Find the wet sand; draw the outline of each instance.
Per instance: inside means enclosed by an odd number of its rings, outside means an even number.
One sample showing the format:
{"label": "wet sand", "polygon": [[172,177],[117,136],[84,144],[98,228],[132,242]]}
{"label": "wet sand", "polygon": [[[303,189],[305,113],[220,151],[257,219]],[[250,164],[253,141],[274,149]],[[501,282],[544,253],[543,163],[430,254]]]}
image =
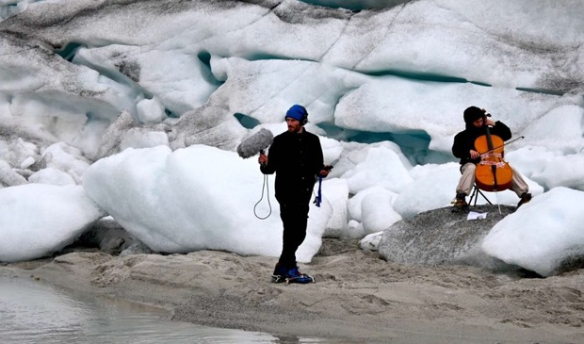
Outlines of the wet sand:
{"label": "wet sand", "polygon": [[515,275],[499,274],[470,266],[448,266],[426,267],[401,265],[380,259],[377,253],[359,249],[356,241],[325,239],[320,252],[311,263],[300,265],[301,270],[314,276],[317,283],[307,285],[270,283],[270,276],[276,259],[268,257],[245,257],[226,252],[210,251],[168,255],[146,254],[121,257],[94,251],[74,251],[51,258],[0,266],[0,275],[36,279],[79,291],[120,298],[167,309],[173,319],[209,326],[267,332],[287,338],[295,336],[325,338],[348,343],[584,343],[584,269],[548,278],[527,278]]}

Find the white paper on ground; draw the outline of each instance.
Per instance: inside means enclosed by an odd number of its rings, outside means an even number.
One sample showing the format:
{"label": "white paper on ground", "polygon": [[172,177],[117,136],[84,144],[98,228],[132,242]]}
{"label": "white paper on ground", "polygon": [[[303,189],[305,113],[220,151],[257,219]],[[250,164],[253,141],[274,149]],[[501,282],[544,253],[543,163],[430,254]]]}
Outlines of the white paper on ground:
{"label": "white paper on ground", "polygon": [[467,220],[473,220],[482,219],[486,219],[488,213],[480,213],[472,211],[470,211],[467,217]]}

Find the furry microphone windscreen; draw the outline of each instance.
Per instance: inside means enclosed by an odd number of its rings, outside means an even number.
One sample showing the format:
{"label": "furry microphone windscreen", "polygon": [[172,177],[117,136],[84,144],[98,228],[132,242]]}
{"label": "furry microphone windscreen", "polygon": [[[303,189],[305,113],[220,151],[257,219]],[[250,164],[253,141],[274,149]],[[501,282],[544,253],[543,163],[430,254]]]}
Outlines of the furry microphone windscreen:
{"label": "furry microphone windscreen", "polygon": [[242,141],[237,148],[237,152],[240,157],[244,158],[248,158],[267,148],[272,144],[273,138],[273,134],[268,129],[262,128],[261,130],[247,138]]}

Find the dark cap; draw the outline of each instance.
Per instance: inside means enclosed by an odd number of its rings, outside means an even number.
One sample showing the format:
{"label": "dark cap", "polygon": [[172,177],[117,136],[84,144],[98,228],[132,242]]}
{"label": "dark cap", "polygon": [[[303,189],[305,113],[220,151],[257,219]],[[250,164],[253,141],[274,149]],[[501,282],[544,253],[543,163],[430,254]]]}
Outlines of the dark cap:
{"label": "dark cap", "polygon": [[464,112],[464,120],[467,125],[471,125],[472,123],[480,118],[485,118],[487,115],[486,111],[483,110],[475,106],[472,106],[467,108]]}

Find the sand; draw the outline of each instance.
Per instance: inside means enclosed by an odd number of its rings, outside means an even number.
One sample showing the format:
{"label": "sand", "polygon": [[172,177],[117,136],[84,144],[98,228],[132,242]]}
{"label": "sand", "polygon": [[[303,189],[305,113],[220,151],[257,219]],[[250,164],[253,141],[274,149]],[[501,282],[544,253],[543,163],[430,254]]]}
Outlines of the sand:
{"label": "sand", "polygon": [[293,284],[272,284],[269,279],[276,258],[254,256],[246,257],[226,252],[208,251],[171,255],[145,254],[122,257],[91,250],[79,250],[44,259],[0,266],[0,275],[35,279],[78,291],[124,299],[167,309],[172,319],[210,326],[267,332],[282,338],[326,338],[335,343],[584,343],[584,269],[544,279],[496,273],[469,266],[447,266],[427,267],[402,265],[382,260],[376,252],[360,250],[355,241],[325,239],[320,252],[310,264],[301,264],[300,269],[316,277],[316,283],[307,285]]}

